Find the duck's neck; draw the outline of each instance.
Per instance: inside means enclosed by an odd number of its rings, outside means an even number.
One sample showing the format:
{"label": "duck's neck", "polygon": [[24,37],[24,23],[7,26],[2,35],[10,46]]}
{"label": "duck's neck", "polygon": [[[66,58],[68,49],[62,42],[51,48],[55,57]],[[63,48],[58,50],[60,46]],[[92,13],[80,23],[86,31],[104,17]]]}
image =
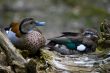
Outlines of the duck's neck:
{"label": "duck's neck", "polygon": [[36,31],[37,31],[42,34],[42,33],[37,27]]}

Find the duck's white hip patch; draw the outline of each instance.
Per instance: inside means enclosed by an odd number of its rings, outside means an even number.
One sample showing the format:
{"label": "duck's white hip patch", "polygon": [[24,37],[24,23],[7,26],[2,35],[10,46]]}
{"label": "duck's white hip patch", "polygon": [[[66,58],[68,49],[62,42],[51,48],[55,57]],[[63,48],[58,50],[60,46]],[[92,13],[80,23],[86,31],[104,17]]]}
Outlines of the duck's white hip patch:
{"label": "duck's white hip patch", "polygon": [[78,47],[77,45],[77,50],[80,51],[84,51],[86,48],[86,46],[82,44],[81,43]]}

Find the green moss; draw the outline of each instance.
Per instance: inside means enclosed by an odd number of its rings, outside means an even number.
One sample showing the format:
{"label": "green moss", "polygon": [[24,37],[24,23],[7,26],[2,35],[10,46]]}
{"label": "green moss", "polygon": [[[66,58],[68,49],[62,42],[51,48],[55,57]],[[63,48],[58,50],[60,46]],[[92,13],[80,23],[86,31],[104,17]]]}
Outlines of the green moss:
{"label": "green moss", "polygon": [[30,54],[28,50],[23,50],[21,51],[20,49],[20,52],[24,58],[30,57],[29,56]]}
{"label": "green moss", "polygon": [[46,50],[42,49],[39,51],[41,51],[41,55],[40,59],[43,60],[52,60],[52,56],[51,53]]}
{"label": "green moss", "polygon": [[[37,59],[38,64],[37,62],[37,68],[40,72],[42,70],[43,73],[47,73],[48,72],[46,71],[51,72],[52,69],[50,63],[49,65],[49,60],[52,60],[52,55],[49,54],[51,54],[47,49],[46,51],[45,48],[41,49],[40,48],[40,52],[41,54],[39,59]],[[52,70],[52,72],[53,72],[53,71]]]}

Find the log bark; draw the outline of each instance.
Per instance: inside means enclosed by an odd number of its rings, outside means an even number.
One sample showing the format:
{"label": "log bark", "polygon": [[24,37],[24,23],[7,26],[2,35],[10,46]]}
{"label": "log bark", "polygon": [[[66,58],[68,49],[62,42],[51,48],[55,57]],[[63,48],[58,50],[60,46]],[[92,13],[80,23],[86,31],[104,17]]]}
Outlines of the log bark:
{"label": "log bark", "polygon": [[8,63],[13,64],[15,61],[22,65],[26,63],[26,61],[20,54],[13,45],[7,37],[1,32],[0,33],[0,45],[3,50],[5,53],[7,57],[10,62]]}
{"label": "log bark", "polygon": [[11,67],[10,66],[6,67],[8,66],[0,66],[0,73],[14,73],[11,69]]}
{"label": "log bark", "polygon": [[[66,71],[68,73],[68,72],[71,73],[110,73],[108,72],[110,68],[108,65],[110,64],[110,58],[109,56],[105,58],[104,59],[102,55],[102,57],[98,57],[98,55],[93,53],[89,54],[81,54],[69,55],[65,55],[57,54],[55,51],[55,53],[52,51],[45,50],[41,50],[41,53],[44,58],[47,62],[48,63],[54,68],[55,68],[56,72],[58,73],[62,73]],[[54,71],[53,73],[55,73]],[[107,53],[106,54],[107,56]],[[61,72],[58,72],[59,71]]]}
{"label": "log bark", "polygon": [[[32,62],[31,58],[28,62],[26,59],[23,58],[23,57],[19,52],[13,45],[7,37],[0,31],[0,47],[2,48],[0,48],[4,53],[6,56],[7,61],[8,65],[7,68],[9,66],[11,67],[12,71],[9,72],[9,69],[5,68],[7,67],[2,66],[0,66],[0,70],[1,72],[0,73],[2,72],[7,73],[14,73],[12,72],[19,73],[28,73],[32,72],[33,69],[35,71],[33,73],[37,73],[36,72],[35,68],[36,70],[35,66],[36,66],[35,62],[34,64],[29,62]],[[1,60],[1,62],[5,61],[3,60],[5,59]]]}

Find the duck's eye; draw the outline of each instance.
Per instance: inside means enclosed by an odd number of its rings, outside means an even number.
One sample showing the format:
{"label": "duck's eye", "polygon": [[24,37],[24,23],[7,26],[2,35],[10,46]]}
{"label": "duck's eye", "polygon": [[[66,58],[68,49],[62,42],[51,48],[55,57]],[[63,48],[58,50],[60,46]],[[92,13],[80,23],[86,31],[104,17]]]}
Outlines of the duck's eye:
{"label": "duck's eye", "polygon": [[87,31],[82,34],[86,35],[90,33],[89,32]]}
{"label": "duck's eye", "polygon": [[30,22],[30,24],[33,24],[33,22]]}
{"label": "duck's eye", "polygon": [[96,33],[89,31],[87,31],[83,34],[85,35],[90,34],[90,35],[94,35]]}

